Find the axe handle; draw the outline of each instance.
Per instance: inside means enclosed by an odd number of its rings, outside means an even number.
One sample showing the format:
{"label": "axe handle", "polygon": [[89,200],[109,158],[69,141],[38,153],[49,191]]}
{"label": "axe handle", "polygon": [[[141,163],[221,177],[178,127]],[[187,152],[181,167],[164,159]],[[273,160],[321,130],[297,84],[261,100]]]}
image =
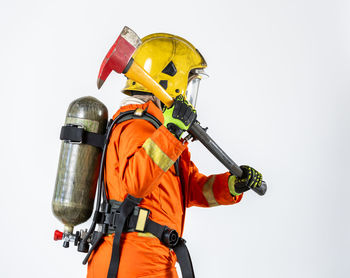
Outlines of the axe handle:
{"label": "axe handle", "polygon": [[[200,141],[218,160],[228,169],[230,173],[238,177],[241,177],[243,173],[240,167],[225,153],[207,133],[205,129],[201,127],[198,121],[195,121],[192,125],[188,131],[192,136]],[[267,189],[267,184],[263,181],[259,188],[250,188],[255,192],[260,195],[264,195]]]}
{"label": "axe handle", "polygon": [[159,85],[145,70],[134,61],[133,61],[130,67],[125,74],[127,77],[141,84],[149,90],[163,103],[168,107],[172,107],[173,101],[172,97],[168,95],[164,88]]}

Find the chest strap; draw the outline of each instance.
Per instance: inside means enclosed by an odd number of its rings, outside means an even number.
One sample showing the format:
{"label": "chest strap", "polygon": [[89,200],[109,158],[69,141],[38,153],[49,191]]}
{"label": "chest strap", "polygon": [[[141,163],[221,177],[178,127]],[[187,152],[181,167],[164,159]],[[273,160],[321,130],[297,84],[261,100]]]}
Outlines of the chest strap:
{"label": "chest strap", "polygon": [[174,251],[177,257],[178,262],[179,262],[183,278],[195,278],[190,256],[184,240],[178,235],[177,231],[170,228],[164,225],[161,225],[151,220],[149,217],[150,210],[143,208],[137,206],[141,200],[129,195],[122,203],[112,200],[110,202],[111,208],[110,213],[106,213],[102,223],[108,227],[108,233],[114,233],[114,235],[112,254],[107,278],[114,278],[117,276],[120,259],[120,237],[123,232],[143,232],[150,233],[155,236],[166,246]]}

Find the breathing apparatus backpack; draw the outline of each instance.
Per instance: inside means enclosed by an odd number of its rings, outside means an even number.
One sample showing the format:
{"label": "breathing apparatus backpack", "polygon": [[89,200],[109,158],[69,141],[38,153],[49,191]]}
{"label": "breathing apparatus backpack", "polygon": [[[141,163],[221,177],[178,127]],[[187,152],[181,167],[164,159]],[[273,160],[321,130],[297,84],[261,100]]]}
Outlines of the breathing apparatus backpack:
{"label": "breathing apparatus backpack", "polygon": [[55,232],[55,240],[62,238],[64,240],[63,247],[69,247],[69,242],[76,238],[73,234],[74,226],[81,224],[89,219],[92,213],[100,164],[102,149],[104,143],[105,135],[108,119],[108,111],[106,107],[103,103],[92,97],[83,97],[74,101],[70,104],[66,115],[65,124],[61,130],[60,138],[62,141],[52,205],[53,213],[64,225],[64,233]]}
{"label": "breathing apparatus backpack", "polygon": [[[158,224],[149,218],[150,211],[138,206],[142,199],[127,195],[124,201],[108,200],[105,188],[104,177],[104,167],[108,142],[114,126],[122,122],[133,119],[143,119],[151,123],[157,128],[162,124],[157,118],[141,109],[132,110],[120,113],[115,119],[108,122],[108,111],[105,105],[94,97],[82,97],[72,102],[68,108],[65,123],[61,130],[60,138],[62,141],[55,187],[52,203],[53,214],[64,224],[64,232],[56,230],[54,234],[54,240],[63,240],[63,247],[68,248],[71,241],[77,246],[79,251],[87,254],[82,264],[86,264],[93,250],[97,249],[105,235],[114,233],[113,249],[107,278],[115,278],[118,272],[120,253],[119,243],[122,232],[147,232],[153,234],[165,245],[175,252],[184,278],[193,278],[194,276],[191,260],[185,242],[176,231],[164,225]],[[74,227],[88,220],[92,214],[96,194],[95,208],[91,225],[89,229],[74,232]],[[99,228],[95,231],[97,224]]]}

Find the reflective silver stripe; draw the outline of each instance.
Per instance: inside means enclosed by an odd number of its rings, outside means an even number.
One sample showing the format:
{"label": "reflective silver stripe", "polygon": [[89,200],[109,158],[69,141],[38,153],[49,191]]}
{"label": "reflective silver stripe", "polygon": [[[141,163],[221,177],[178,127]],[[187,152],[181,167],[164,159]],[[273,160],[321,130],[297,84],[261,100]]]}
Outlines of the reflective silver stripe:
{"label": "reflective silver stripe", "polygon": [[207,201],[209,205],[209,207],[212,207],[220,205],[216,200],[214,194],[213,190],[213,186],[215,179],[215,175],[211,177],[210,177],[204,185],[202,191],[202,192]]}
{"label": "reflective silver stripe", "polygon": [[174,163],[174,161],[169,158],[160,148],[151,138],[148,138],[145,142],[142,147],[143,147],[147,154],[153,161],[156,165],[158,165],[165,173]]}

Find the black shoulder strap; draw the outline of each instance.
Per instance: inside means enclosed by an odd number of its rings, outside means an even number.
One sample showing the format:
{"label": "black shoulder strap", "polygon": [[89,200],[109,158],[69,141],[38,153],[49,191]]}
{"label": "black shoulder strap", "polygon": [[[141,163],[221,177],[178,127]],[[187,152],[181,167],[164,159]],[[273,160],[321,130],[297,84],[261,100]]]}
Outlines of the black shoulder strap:
{"label": "black shoulder strap", "polygon": [[[153,124],[155,128],[159,128],[162,124],[156,117],[149,113],[145,110],[138,108],[139,109],[122,112],[114,119],[109,122],[107,129],[106,134],[104,134],[104,139],[102,149],[102,154],[100,164],[98,183],[97,186],[95,214],[97,216],[100,214],[101,202],[101,197],[103,197],[105,205],[108,203],[107,194],[104,183],[104,169],[107,147],[114,126],[122,122],[133,119],[143,119],[148,121]],[[88,231],[83,240],[84,242],[90,237],[94,230],[97,223],[98,216],[94,217],[91,225]],[[82,264],[86,264],[89,258],[92,253],[93,249],[98,247],[99,243],[97,241],[91,248],[85,258]],[[101,240],[102,236],[98,239]]]}
{"label": "black shoulder strap", "polygon": [[[148,121],[154,125],[157,130],[162,124],[156,117],[151,114],[147,112],[147,108],[144,110],[140,108],[135,109],[137,110],[131,110],[123,112],[120,113],[115,119],[111,120],[109,125],[108,126],[106,134],[106,138],[104,144],[101,162],[101,165],[99,175],[99,181],[103,181],[103,169],[105,165],[105,162],[107,147],[114,127],[119,124],[126,121],[134,119],[142,119]],[[104,200],[107,201],[107,194],[105,191],[105,186],[101,186],[104,188],[102,188],[104,192]]]}
{"label": "black shoulder strap", "polygon": [[[118,273],[120,258],[120,241],[121,235],[125,227],[127,218],[131,215],[135,207],[140,203],[142,199],[137,199],[130,195],[128,195],[119,208],[119,213],[114,226],[115,231],[112,249],[112,256],[110,262],[107,278],[115,278]],[[184,278],[195,278],[193,268],[189,253],[183,239],[177,241],[177,245],[173,247],[174,252],[175,252],[181,267],[182,274]],[[135,119],[143,119],[148,121],[153,124],[158,129],[162,124],[157,118],[141,109],[133,111],[128,111],[120,114],[111,124],[108,129],[108,135],[115,125],[128,120]],[[164,226],[158,224],[150,220],[147,222],[148,229],[147,231],[155,235],[163,242],[163,238]],[[176,173],[178,174],[178,159],[175,164]],[[108,137],[106,141],[110,140]]]}

